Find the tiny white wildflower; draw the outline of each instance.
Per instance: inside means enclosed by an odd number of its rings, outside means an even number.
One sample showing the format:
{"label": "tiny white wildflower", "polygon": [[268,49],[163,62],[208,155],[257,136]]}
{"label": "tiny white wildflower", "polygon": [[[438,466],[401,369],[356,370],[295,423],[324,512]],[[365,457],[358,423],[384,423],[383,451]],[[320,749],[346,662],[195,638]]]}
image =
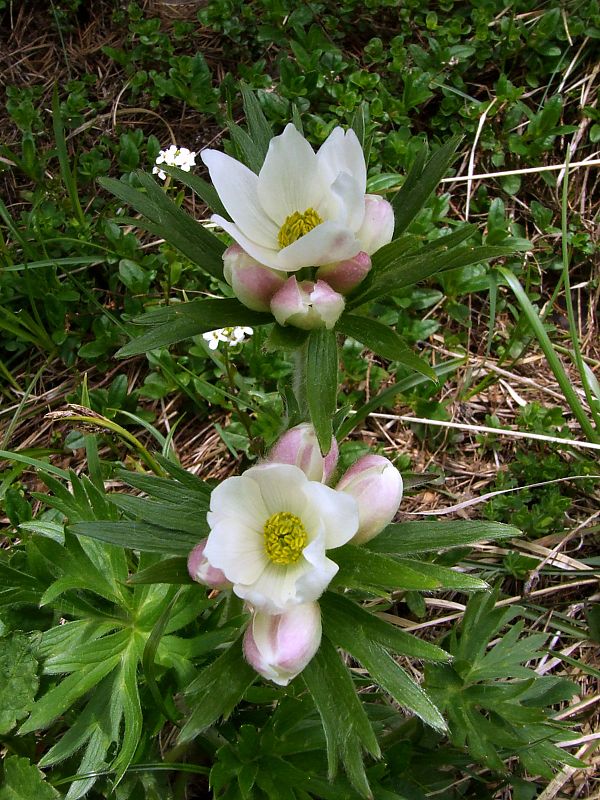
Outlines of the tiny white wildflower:
{"label": "tiny white wildflower", "polygon": [[225,342],[230,346],[234,346],[243,342],[249,337],[253,335],[253,328],[246,326],[236,326],[234,327],[227,327],[203,333],[202,336],[208,343],[208,347],[212,350],[217,349],[220,342]]}
{"label": "tiny white wildflower", "polygon": [[155,165],[152,170],[152,174],[157,174],[161,180],[165,180],[167,176],[165,172],[161,169],[159,165],[164,164],[168,166],[176,166],[184,171],[188,172],[195,163],[196,153],[186,148],[175,145],[171,145],[168,149],[161,150],[155,160]]}

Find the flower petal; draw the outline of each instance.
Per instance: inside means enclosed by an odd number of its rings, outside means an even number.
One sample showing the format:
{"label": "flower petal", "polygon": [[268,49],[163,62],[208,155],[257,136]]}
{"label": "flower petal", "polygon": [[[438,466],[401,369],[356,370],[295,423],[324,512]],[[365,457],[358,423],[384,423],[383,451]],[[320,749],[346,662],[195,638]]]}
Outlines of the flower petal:
{"label": "flower petal", "polygon": [[248,472],[242,476],[229,478],[223,481],[213,489],[210,499],[210,510],[207,516],[210,527],[217,525],[225,519],[233,518],[242,525],[262,534],[264,524],[270,513],[267,509],[261,495],[260,490],[255,481],[249,479]]}
{"label": "flower petal", "polygon": [[343,172],[336,179],[331,187],[331,194],[335,202],[335,211],[332,215],[334,219],[347,226],[351,231],[356,232],[362,225],[365,214],[365,196],[358,182],[347,173]]}
{"label": "flower petal", "polygon": [[366,166],[363,151],[359,141],[353,130],[344,131],[341,127],[336,127],[320,148],[317,154],[319,169],[330,185],[334,182],[338,175],[344,172],[350,175],[357,183],[362,194],[366,192]]}
{"label": "flower petal", "polygon": [[289,123],[282,134],[271,139],[266,157],[258,177],[258,197],[263,208],[280,227],[288,216],[296,212],[303,213],[309,208],[316,208],[326,187],[319,178],[319,170],[316,156],[311,146],[297,130],[294,125]]}
{"label": "flower petal", "polygon": [[251,529],[230,518],[221,522],[212,528],[205,547],[204,554],[212,566],[223,571],[228,580],[236,584],[240,582],[250,584],[258,580],[269,563],[264,547],[264,541],[263,536]]}
{"label": "flower petal", "polygon": [[307,602],[318,599],[323,593],[339,569],[338,565],[325,555],[323,537],[319,536],[304,549],[303,556],[309,566],[298,578],[296,582],[296,596],[304,599],[300,602]]}
{"label": "flower petal", "polygon": [[230,222],[218,215],[212,215],[211,220],[229,234],[240,247],[249,255],[261,264],[275,269],[279,268],[277,258],[277,250],[273,247],[272,249],[260,245],[246,236],[235,223]]}
{"label": "flower petal", "polygon": [[[358,528],[358,505],[353,498],[317,482],[307,482],[304,488],[304,492],[307,497],[309,505],[317,508],[323,525],[326,549],[335,548],[343,545],[352,539]],[[350,498],[353,502],[347,503],[345,497]]]}
{"label": "flower petal", "polygon": [[298,604],[305,602],[296,595],[296,582],[307,569],[307,563],[301,558],[296,565],[283,566],[269,563],[259,577],[250,584],[242,583],[234,585],[234,591],[236,595],[250,603],[254,607],[270,614],[279,614]]}
{"label": "flower petal", "polygon": [[279,227],[268,216],[263,210],[260,204],[257,191],[259,177],[240,162],[221,152],[209,149],[202,151],[201,156],[204,163],[208,167],[211,179],[223,204],[235,223],[244,234],[259,245],[266,247],[276,246]]}
{"label": "flower petal", "polygon": [[304,485],[308,483],[307,479],[302,470],[293,465],[273,463],[264,463],[245,471],[244,476],[256,483],[269,516],[278,512],[286,511],[301,517],[306,505],[306,496],[303,490]]}
{"label": "flower petal", "polygon": [[279,252],[276,257],[274,268],[289,272],[297,270],[307,266],[319,266],[353,257],[361,250],[361,245],[350,230],[344,226],[332,221],[325,221],[293,243]]}

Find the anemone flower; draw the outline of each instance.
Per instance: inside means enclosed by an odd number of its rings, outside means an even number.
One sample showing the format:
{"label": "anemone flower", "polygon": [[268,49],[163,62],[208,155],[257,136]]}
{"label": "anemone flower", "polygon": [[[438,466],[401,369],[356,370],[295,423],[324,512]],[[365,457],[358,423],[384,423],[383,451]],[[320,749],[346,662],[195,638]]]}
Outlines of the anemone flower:
{"label": "anemone flower", "polygon": [[220,198],[232,221],[215,214],[211,219],[225,230],[244,250],[261,264],[280,271],[293,272],[308,266],[319,266],[351,258],[364,249],[358,236],[366,217],[366,166],[361,146],[354,132],[335,128],[316,154],[293,124],[288,124],[283,133],[271,140],[265,160],[258,175],[240,162],[221,152],[210,149],[204,150],[201,155]]}
{"label": "anemone flower", "polygon": [[268,614],[281,614],[298,605],[318,600],[338,570],[338,566],[326,556],[326,550],[343,545],[353,537],[358,528],[358,507],[355,499],[348,493],[335,491],[319,482],[309,480],[300,468],[290,464],[264,463],[246,470],[241,476],[226,479],[212,491],[208,516],[210,531],[204,553],[211,566],[220,570],[233,585],[233,592],[259,610]]}

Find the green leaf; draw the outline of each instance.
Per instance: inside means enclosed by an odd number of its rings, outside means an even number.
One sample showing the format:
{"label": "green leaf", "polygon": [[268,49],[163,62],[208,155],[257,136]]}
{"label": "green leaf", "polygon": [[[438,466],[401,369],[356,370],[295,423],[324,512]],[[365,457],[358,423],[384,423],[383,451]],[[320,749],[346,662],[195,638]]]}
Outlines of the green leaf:
{"label": "green leaf", "polygon": [[350,674],[329,639],[325,636],[317,653],[302,673],[302,677],[310,692],[323,724],[327,746],[328,769],[330,781],[335,776],[340,760],[352,784],[362,796],[367,797],[371,795],[363,763],[362,753],[363,749],[375,758],[380,758],[380,748],[363,706],[357,694]]}
{"label": "green leaf", "polygon": [[140,226],[163,238],[206,272],[216,278],[222,278],[223,271],[222,258],[225,246],[220,240],[200,223],[178,207],[150,175],[137,170],[136,175],[144,190],[133,188],[124,182],[111,178],[99,178],[99,184],[145,217],[148,222]]}
{"label": "green leaf", "polygon": [[80,224],[84,226],[86,225],[85,217],[80,203],[76,180],[70,165],[66,139],[65,137],[58,93],[58,85],[55,83],[54,87],[52,101],[52,122],[57,155],[59,162],[61,176],[68,193],[73,212],[77,217]]}
{"label": "green leaf", "polygon": [[4,784],[0,791],[0,800],[33,800],[57,800],[61,795],[49,784],[45,780],[42,772],[26,758],[17,756],[9,756],[4,762]]}
{"label": "green leaf", "polygon": [[87,669],[75,672],[67,677],[59,684],[47,692],[34,704],[29,718],[19,730],[20,735],[47,727],[59,716],[65,712],[76,700],[99,683],[119,662],[122,655],[116,654],[99,662]]}
{"label": "green leaf", "polygon": [[394,197],[392,201],[395,218],[395,228],[394,237],[398,236],[405,231],[423,207],[446,173],[449,167],[457,157],[457,149],[463,137],[455,136],[450,139],[436,151],[425,164],[426,148],[422,148],[407,176],[402,187]]}
{"label": "green leaf", "polygon": [[245,82],[241,82],[240,87],[243,100],[243,104],[249,135],[262,157],[259,169],[267,153],[271,139],[273,138],[273,131],[263,112],[259,101],[256,95]]}
{"label": "green leaf", "polygon": [[256,677],[256,673],[244,659],[242,651],[242,636],[211,664],[203,670],[197,679],[193,681],[186,691],[186,697],[191,713],[180,734],[181,743],[188,742],[223,716],[227,717],[235,707]]}
{"label": "green leaf", "polygon": [[226,219],[230,218],[217,193],[212,185],[199,176],[191,172],[187,172],[175,166],[170,166],[163,163],[160,168],[166,173],[185,185],[193,191],[213,212],[222,216]]}
{"label": "green leaf", "polygon": [[197,536],[198,540],[209,532],[206,516],[208,509],[208,503],[201,502],[197,499],[179,503],[168,503],[122,494],[111,494],[108,499],[128,515],[170,531],[186,532]]}
{"label": "green leaf", "polygon": [[515,527],[501,523],[478,520],[464,520],[436,521],[426,519],[388,525],[381,533],[365,545],[372,552],[402,555],[430,552],[455,547],[463,547],[479,541],[518,537],[521,535],[521,531]]}
{"label": "green leaf", "polygon": [[446,724],[439,710],[421,687],[417,685],[383,647],[367,638],[363,632],[355,627],[354,631],[335,630],[333,634],[335,642],[346,650],[366,668],[373,680],[402,706],[411,710],[427,724],[441,732],[446,731]]}
{"label": "green leaf", "polygon": [[[500,246],[482,245],[483,246],[449,247],[442,246],[435,256],[424,248],[417,254],[402,260],[380,274],[374,272],[371,280],[360,294],[348,304],[348,308],[354,308],[376,298],[390,294],[414,284],[440,272],[466,266],[501,257],[513,255],[523,247],[515,245],[504,245]],[[441,237],[442,244],[446,237]]]}
{"label": "green leaf", "polygon": [[306,358],[306,390],[311,420],[315,429],[321,450],[324,455],[328,453],[331,447],[332,435],[332,419],[336,410],[338,383],[338,354],[335,333],[324,329],[319,329],[311,332],[307,343]]}
{"label": "green leaf", "polygon": [[243,128],[232,121],[228,123],[229,133],[239,152],[242,162],[246,164],[253,172],[258,173],[263,165],[264,157],[260,148]]}
{"label": "green leaf", "polygon": [[203,536],[177,531],[171,531],[143,522],[128,521],[112,522],[95,521],[78,523],[70,526],[70,530],[81,536],[87,536],[91,538],[135,550],[160,553],[167,555],[187,555]]}
{"label": "green leaf", "polygon": [[155,456],[160,465],[170,474],[171,478],[165,478],[139,472],[133,472],[121,469],[116,471],[117,476],[126,484],[141,491],[154,498],[175,504],[188,501],[193,497],[198,497],[200,502],[206,501],[210,497],[211,488],[193,473],[188,472],[173,462],[165,459],[157,453]]}
{"label": "green leaf", "polygon": [[388,360],[396,361],[437,382],[437,375],[430,365],[408,348],[402,338],[393,330],[386,325],[369,318],[344,313],[337,324],[336,328],[345,334],[357,340],[377,354]]}
{"label": "green leaf", "polygon": [[214,329],[231,326],[244,325],[256,326],[274,321],[270,315],[250,310],[235,299],[217,299],[209,298],[169,306],[154,310],[134,320],[136,324],[149,326],[150,330],[134,339],[117,351],[116,356],[121,358],[145,353],[151,350],[170,345]]}
{"label": "green leaf", "polygon": [[187,569],[187,558],[183,557],[174,557],[162,560],[155,564],[139,571],[131,576],[127,582],[130,585],[152,584],[157,583],[174,584],[178,585],[182,584],[193,583]]}
{"label": "green leaf", "polygon": [[0,640],[0,735],[6,734],[15,726],[16,722],[26,716],[33,705],[39,682],[37,674],[37,662],[33,654],[28,637],[22,633],[16,632]]}
{"label": "green leaf", "polygon": [[122,655],[121,665],[116,678],[114,692],[122,708],[123,720],[122,740],[118,754],[112,766],[116,774],[116,783],[121,780],[132,761],[142,736],[143,718],[140,701],[137,674],[138,657],[136,643],[132,640],[127,651]]}
{"label": "green leaf", "polygon": [[392,590],[405,589],[431,590],[441,588],[442,584],[438,579],[423,574],[404,564],[400,563],[395,559],[370,551],[365,548],[352,545],[346,545],[331,552],[331,556],[336,562],[340,568],[332,583],[333,585],[359,589],[373,593]]}
{"label": "green leaf", "polygon": [[375,614],[370,612],[343,595],[332,592],[326,592],[319,601],[323,614],[323,623],[329,636],[334,640],[336,631],[343,631],[345,636],[351,636],[359,629],[368,640],[379,644],[395,653],[427,661],[447,662],[452,658],[446,651],[429,642],[420,639],[396,626],[385,621]]}
{"label": "green leaf", "polygon": [[460,589],[466,591],[474,591],[489,590],[489,585],[484,581],[476,577],[466,573],[454,570],[438,564],[410,559],[402,559],[396,558],[396,562],[409,568],[415,572],[429,578],[439,581],[440,586],[444,588]]}
{"label": "green leaf", "polygon": [[161,640],[174,607],[181,595],[180,591],[176,592],[163,610],[152,630],[145,644],[142,659],[142,667],[146,682],[157,708],[165,718],[175,724],[178,714],[169,695],[165,699],[157,686],[155,663],[156,654]]}

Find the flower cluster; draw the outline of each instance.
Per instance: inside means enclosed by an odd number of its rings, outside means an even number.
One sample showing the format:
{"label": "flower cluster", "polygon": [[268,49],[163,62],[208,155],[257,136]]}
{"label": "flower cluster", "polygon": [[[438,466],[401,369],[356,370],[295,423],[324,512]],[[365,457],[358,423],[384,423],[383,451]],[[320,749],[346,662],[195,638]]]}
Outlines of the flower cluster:
{"label": "flower cluster", "polygon": [[184,171],[189,172],[192,166],[196,164],[195,159],[196,153],[191,151],[187,148],[181,148],[176,145],[172,145],[167,149],[161,150],[155,160],[155,165],[152,170],[152,174],[157,174],[161,180],[165,180],[167,176],[163,169],[159,165],[164,164],[168,166],[176,166]]}
{"label": "flower cluster", "polygon": [[248,337],[253,335],[253,328],[245,326],[237,326],[233,327],[227,327],[203,333],[203,339],[207,341],[209,349],[216,350],[221,342],[225,342],[230,346],[234,346],[243,343]]}
{"label": "flower cluster", "polygon": [[[294,125],[289,124],[281,135],[272,139],[264,162],[258,175],[233,158],[210,148],[200,153],[230,220],[215,214],[212,219],[238,243],[224,253],[224,275],[239,300],[251,309],[272,312],[278,323],[308,329],[320,327],[333,328],[345,305],[344,297],[364,279],[371,267],[371,255],[393,238],[394,216],[392,206],[381,196],[366,194],[366,166],[361,146],[354,132],[335,128],[316,154]],[[303,271],[300,281],[295,273]]]}
{"label": "flower cluster", "polygon": [[326,553],[349,542],[360,545],[377,535],[394,517],[401,501],[403,486],[400,474],[387,458],[375,455],[363,456],[345,473],[333,489],[327,485],[335,471],[338,455],[335,440],[327,456],[322,457],[313,426],[305,423],[286,432],[273,447],[268,459],[237,477],[228,478],[212,491],[208,517],[211,534],[190,553],[188,568],[193,579],[213,588],[230,588],[252,608],[252,621],[245,634],[244,649],[247,660],[261,675],[284,686],[303,669],[317,651],[321,637],[320,611],[317,601],[338,571],[337,565]]}

